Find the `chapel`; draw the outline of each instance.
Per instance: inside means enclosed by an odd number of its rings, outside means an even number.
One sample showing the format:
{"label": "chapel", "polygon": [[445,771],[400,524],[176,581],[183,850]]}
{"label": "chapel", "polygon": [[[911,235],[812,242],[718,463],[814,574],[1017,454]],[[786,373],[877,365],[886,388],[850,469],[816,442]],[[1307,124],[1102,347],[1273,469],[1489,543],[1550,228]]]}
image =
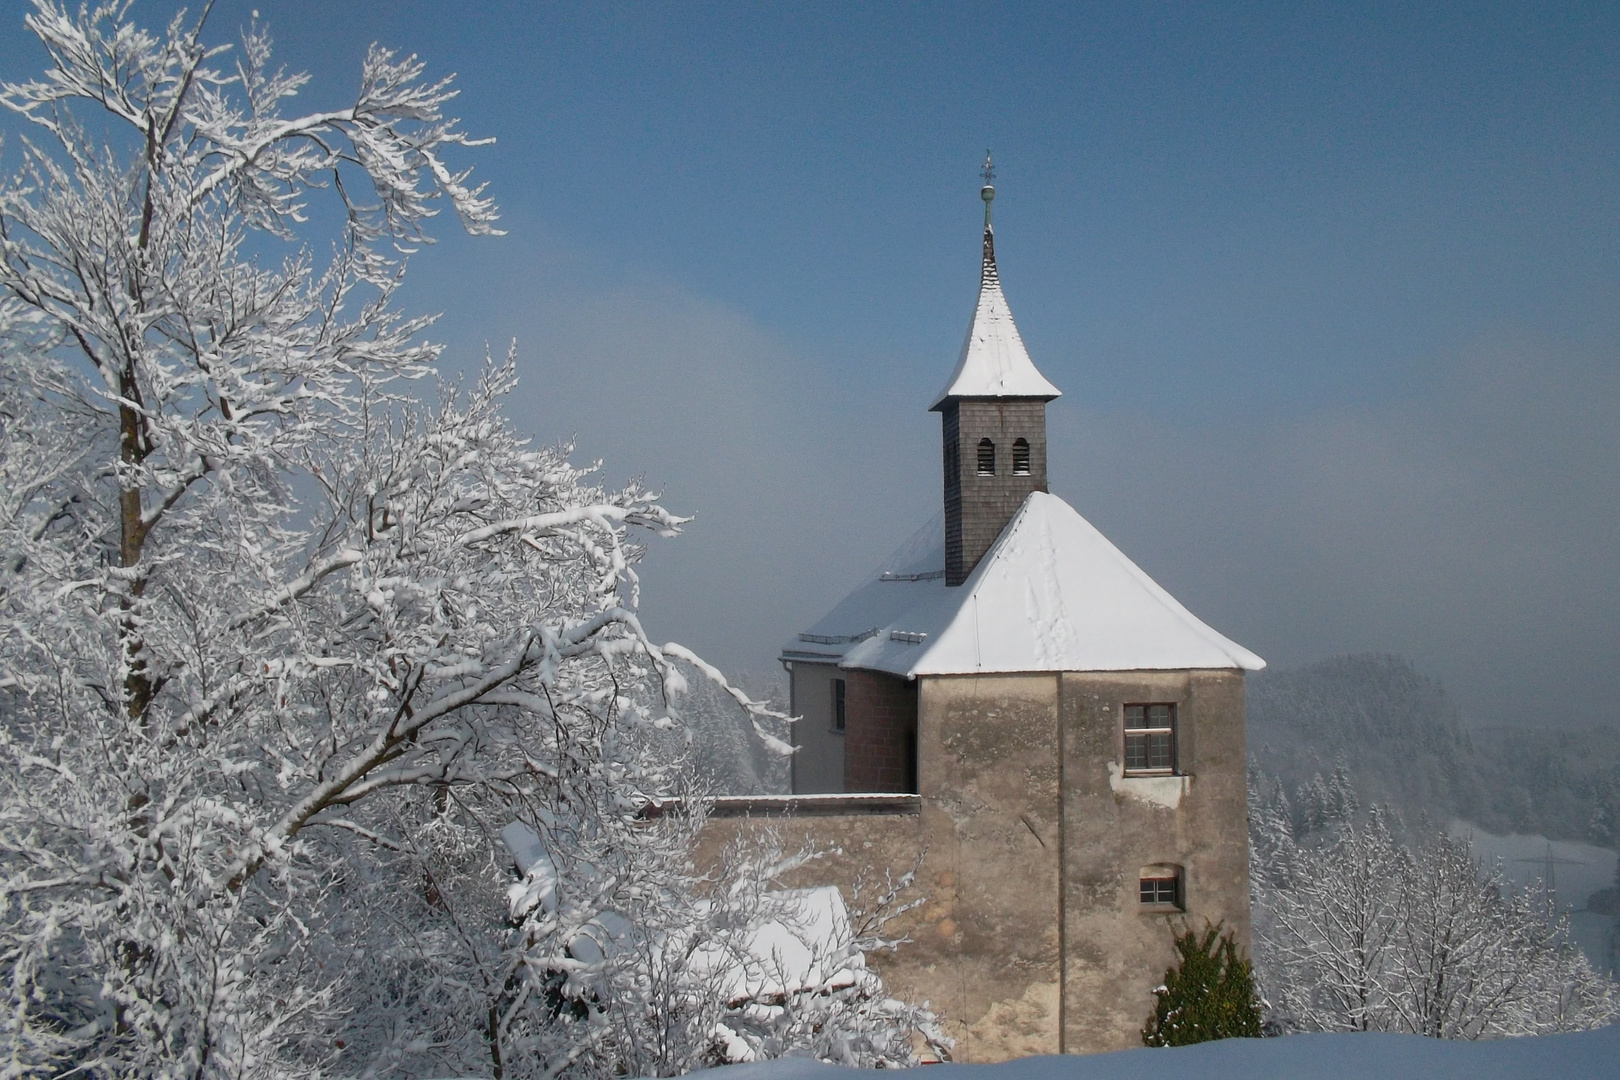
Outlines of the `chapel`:
{"label": "chapel", "polygon": [[987,174],[978,297],[955,368],[929,406],[942,422],[941,512],[823,617],[785,643],[780,659],[790,673],[794,740],[792,791],[778,824],[836,855],[818,874],[850,891],[858,880],[919,866],[916,889],[927,902],[904,918],[908,945],[870,959],[895,995],[928,1002],[945,1016],[958,1061],[985,1062],[1035,1054],[1106,1051],[1137,1045],[1181,926],[1221,922],[1250,944],[1244,676],[1265,662],[1193,616],[1049,487],[1045,410],[1061,393],[1036,367],[1013,320],[998,271]]}

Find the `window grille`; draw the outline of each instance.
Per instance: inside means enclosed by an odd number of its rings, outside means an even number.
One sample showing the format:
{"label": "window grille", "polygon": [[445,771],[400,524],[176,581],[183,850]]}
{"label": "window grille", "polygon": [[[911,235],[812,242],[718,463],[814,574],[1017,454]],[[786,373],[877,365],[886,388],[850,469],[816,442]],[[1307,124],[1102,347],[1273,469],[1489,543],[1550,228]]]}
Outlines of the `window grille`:
{"label": "window grille", "polygon": [[994,475],[996,470],[995,453],[995,444],[988,438],[982,438],[978,444],[977,459],[977,471],[979,475]]}
{"label": "window grille", "polygon": [[1013,443],[1013,465],[1012,470],[1014,475],[1030,475],[1031,471],[1030,445],[1026,439],[1020,438]]}
{"label": "window grille", "polygon": [[1147,907],[1185,909],[1182,885],[1182,875],[1179,867],[1161,866],[1145,867],[1141,872],[1139,880],[1139,903]]}
{"label": "window grille", "polygon": [[1175,773],[1177,765],[1176,742],[1176,709],[1174,704],[1160,703],[1156,704],[1128,704],[1124,707],[1125,733],[1125,773]]}
{"label": "window grille", "polygon": [[835,731],[842,732],[846,730],[846,680],[837,679],[832,682],[833,696],[833,726]]}

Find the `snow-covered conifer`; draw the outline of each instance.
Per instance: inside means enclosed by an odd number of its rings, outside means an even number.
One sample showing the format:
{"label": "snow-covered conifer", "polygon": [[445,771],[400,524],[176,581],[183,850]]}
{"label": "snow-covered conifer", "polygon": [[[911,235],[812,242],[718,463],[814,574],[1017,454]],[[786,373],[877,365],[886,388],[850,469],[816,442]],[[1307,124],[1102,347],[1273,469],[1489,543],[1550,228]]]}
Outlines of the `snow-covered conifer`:
{"label": "snow-covered conifer", "polygon": [[1176,937],[1177,966],[1166,971],[1164,982],[1155,992],[1155,1009],[1142,1031],[1144,1046],[1179,1046],[1227,1038],[1255,1038],[1261,1036],[1262,1018],[1250,961],[1239,953],[1234,932],[1207,923],[1202,935],[1185,926]]}

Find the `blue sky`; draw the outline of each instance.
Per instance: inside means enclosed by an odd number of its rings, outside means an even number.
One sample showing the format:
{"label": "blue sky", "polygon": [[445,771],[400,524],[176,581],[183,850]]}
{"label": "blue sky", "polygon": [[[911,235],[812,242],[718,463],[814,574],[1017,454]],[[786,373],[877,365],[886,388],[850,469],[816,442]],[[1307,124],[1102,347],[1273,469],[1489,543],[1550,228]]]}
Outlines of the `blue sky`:
{"label": "blue sky", "polygon": [[[306,107],[330,106],[351,92],[368,42],[421,53],[433,74],[458,72],[458,115],[497,144],[468,155],[505,210],[506,238],[469,240],[443,224],[440,244],[416,258],[406,304],[447,313],[437,331],[453,368],[516,337],[524,376],[517,420],[545,440],[573,435],[613,480],[643,474],[696,521],[682,540],[654,545],[647,570],[649,624],[736,669],[768,669],[776,645],[814,617],[938,506],[937,419],[924,411],[959,350],[977,279],[978,167],[987,146],[996,155],[998,252],[1011,306],[1038,366],[1066,393],[1051,409],[1053,487],[1205,620],[1282,666],[1351,650],[1410,654],[1479,719],[1533,722],[1567,709],[1615,720],[1620,688],[1620,236],[1620,5],[670,4],[323,3],[219,0],[211,37],[228,40],[256,6],[273,31],[281,63],[314,73]],[[7,0],[0,74],[23,77],[41,63]],[[161,25],[173,8],[142,0],[136,16]]]}

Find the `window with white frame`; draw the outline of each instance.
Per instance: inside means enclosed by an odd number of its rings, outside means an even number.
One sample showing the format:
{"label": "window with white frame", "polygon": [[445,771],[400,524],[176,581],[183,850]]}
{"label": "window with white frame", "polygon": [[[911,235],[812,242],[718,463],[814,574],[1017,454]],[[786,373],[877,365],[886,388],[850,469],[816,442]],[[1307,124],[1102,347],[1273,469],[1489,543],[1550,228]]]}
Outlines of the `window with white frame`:
{"label": "window with white frame", "polygon": [[1124,745],[1126,774],[1174,774],[1177,769],[1176,723],[1176,706],[1172,703],[1144,703],[1124,705]]}
{"label": "window with white frame", "polygon": [[846,731],[846,679],[834,679],[832,683],[833,711],[832,709],[833,730],[840,733]]}

